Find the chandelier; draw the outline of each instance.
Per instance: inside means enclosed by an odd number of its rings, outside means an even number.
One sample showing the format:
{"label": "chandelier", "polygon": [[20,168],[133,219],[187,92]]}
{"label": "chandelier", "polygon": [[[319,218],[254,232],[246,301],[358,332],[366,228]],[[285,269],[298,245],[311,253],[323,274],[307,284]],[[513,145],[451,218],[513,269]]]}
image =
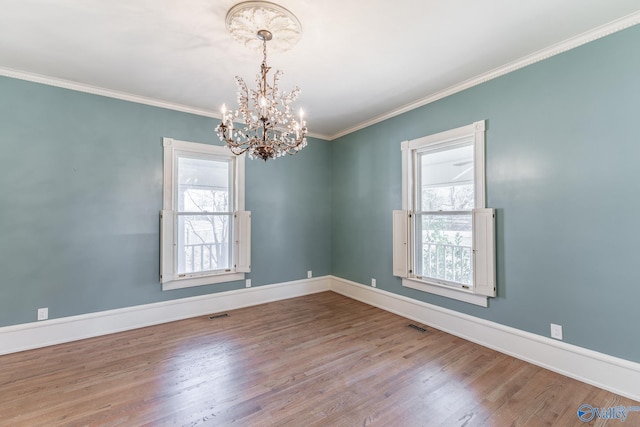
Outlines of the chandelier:
{"label": "chandelier", "polygon": [[257,89],[249,89],[243,79],[236,75],[238,109],[227,111],[224,103],[221,110],[222,120],[215,130],[222,142],[236,155],[247,152],[250,158],[260,158],[264,160],[295,154],[307,145],[307,129],[302,109],[296,118],[292,105],[300,93],[300,89],[296,86],[290,92],[280,91],[278,84],[282,72],[277,70],[270,81],[268,74],[271,69],[267,64],[267,42],[274,39],[274,33],[281,36],[276,47],[281,51],[286,50],[296,43],[300,36],[300,23],[291,12],[275,4],[266,2],[245,2],[235,6],[227,13],[227,27],[236,40],[240,41],[249,47],[257,48],[256,41],[261,44],[263,59],[256,81]]}

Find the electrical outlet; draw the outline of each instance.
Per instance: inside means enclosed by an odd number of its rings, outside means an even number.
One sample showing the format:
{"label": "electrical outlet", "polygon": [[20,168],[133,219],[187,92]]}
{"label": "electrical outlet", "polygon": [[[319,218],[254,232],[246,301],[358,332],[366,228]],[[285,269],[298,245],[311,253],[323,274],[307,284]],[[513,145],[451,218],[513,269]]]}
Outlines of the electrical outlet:
{"label": "electrical outlet", "polygon": [[246,279],[246,286],[247,288],[251,287],[251,279]]}
{"label": "electrical outlet", "polygon": [[307,278],[310,278],[308,279],[312,278],[312,271],[310,270],[308,271],[307,272]]}
{"label": "electrical outlet", "polygon": [[561,340],[563,339],[562,326],[560,325],[555,324],[551,323],[550,326],[551,333],[551,337],[556,339]]}
{"label": "electrical outlet", "polygon": [[39,308],[37,311],[37,320],[47,320],[48,318],[48,308]]}
{"label": "electrical outlet", "polygon": [[374,279],[373,277],[371,280],[371,286],[375,288],[377,286],[376,281],[375,277]]}

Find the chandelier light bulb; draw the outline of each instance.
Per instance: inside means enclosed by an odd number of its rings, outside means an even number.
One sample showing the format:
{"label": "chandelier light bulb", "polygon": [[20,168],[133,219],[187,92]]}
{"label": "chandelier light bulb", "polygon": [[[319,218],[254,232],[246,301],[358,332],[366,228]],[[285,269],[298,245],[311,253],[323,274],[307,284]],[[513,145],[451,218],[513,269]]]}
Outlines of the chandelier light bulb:
{"label": "chandelier light bulb", "polygon": [[[270,79],[269,74],[271,69],[267,64],[267,42],[273,39],[277,46],[283,47],[278,42],[286,41],[294,42],[292,35],[299,37],[300,25],[295,16],[285,9],[272,3],[264,2],[244,2],[233,7],[227,14],[227,27],[235,37],[242,39],[246,29],[252,25],[259,25],[251,19],[260,16],[257,21],[268,25],[256,29],[254,41],[245,41],[247,47],[257,41],[262,45],[263,60],[260,69],[260,73],[256,76],[257,89],[250,89],[242,78],[236,76],[238,109],[227,112],[225,104],[222,108],[222,121],[215,129],[221,141],[237,156],[247,152],[250,158],[260,158],[264,160],[295,154],[307,145],[306,135],[307,129],[302,109],[299,113],[299,121],[296,120],[292,105],[300,93],[300,89],[296,86],[289,92],[280,91],[278,84],[282,71],[276,71]],[[234,121],[241,126],[234,130]],[[276,29],[275,35],[269,30]]]}

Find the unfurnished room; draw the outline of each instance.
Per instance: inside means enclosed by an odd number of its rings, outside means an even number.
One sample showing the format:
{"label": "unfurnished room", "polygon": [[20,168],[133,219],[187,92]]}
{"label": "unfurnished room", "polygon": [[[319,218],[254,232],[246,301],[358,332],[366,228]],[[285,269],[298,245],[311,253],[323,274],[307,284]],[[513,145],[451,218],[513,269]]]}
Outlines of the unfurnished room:
{"label": "unfurnished room", "polygon": [[640,3],[636,0],[524,0],[278,1],[197,0],[0,0],[0,426],[453,426],[640,426],[640,274],[636,271],[640,182]]}

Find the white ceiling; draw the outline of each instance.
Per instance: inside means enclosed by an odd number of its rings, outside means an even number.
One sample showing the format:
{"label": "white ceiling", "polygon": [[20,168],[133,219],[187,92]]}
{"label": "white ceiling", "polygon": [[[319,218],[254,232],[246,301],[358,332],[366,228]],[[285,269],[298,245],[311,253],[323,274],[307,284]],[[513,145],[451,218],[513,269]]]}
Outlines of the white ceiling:
{"label": "white ceiling", "polygon": [[[303,29],[301,41],[287,53],[269,55],[269,65],[284,72],[281,88],[286,90],[297,84],[303,89],[297,105],[303,106],[311,134],[330,139],[423,102],[438,93],[563,42],[577,38],[586,42],[596,28],[602,33],[640,21],[640,0],[351,0],[277,0],[278,4],[292,11],[301,21]],[[225,28],[225,15],[238,0],[0,0],[0,74],[11,75],[16,70],[146,98],[215,116],[223,102],[231,106],[236,100],[234,76],[239,75],[252,85],[261,60],[259,53],[249,51],[233,40]]]}

